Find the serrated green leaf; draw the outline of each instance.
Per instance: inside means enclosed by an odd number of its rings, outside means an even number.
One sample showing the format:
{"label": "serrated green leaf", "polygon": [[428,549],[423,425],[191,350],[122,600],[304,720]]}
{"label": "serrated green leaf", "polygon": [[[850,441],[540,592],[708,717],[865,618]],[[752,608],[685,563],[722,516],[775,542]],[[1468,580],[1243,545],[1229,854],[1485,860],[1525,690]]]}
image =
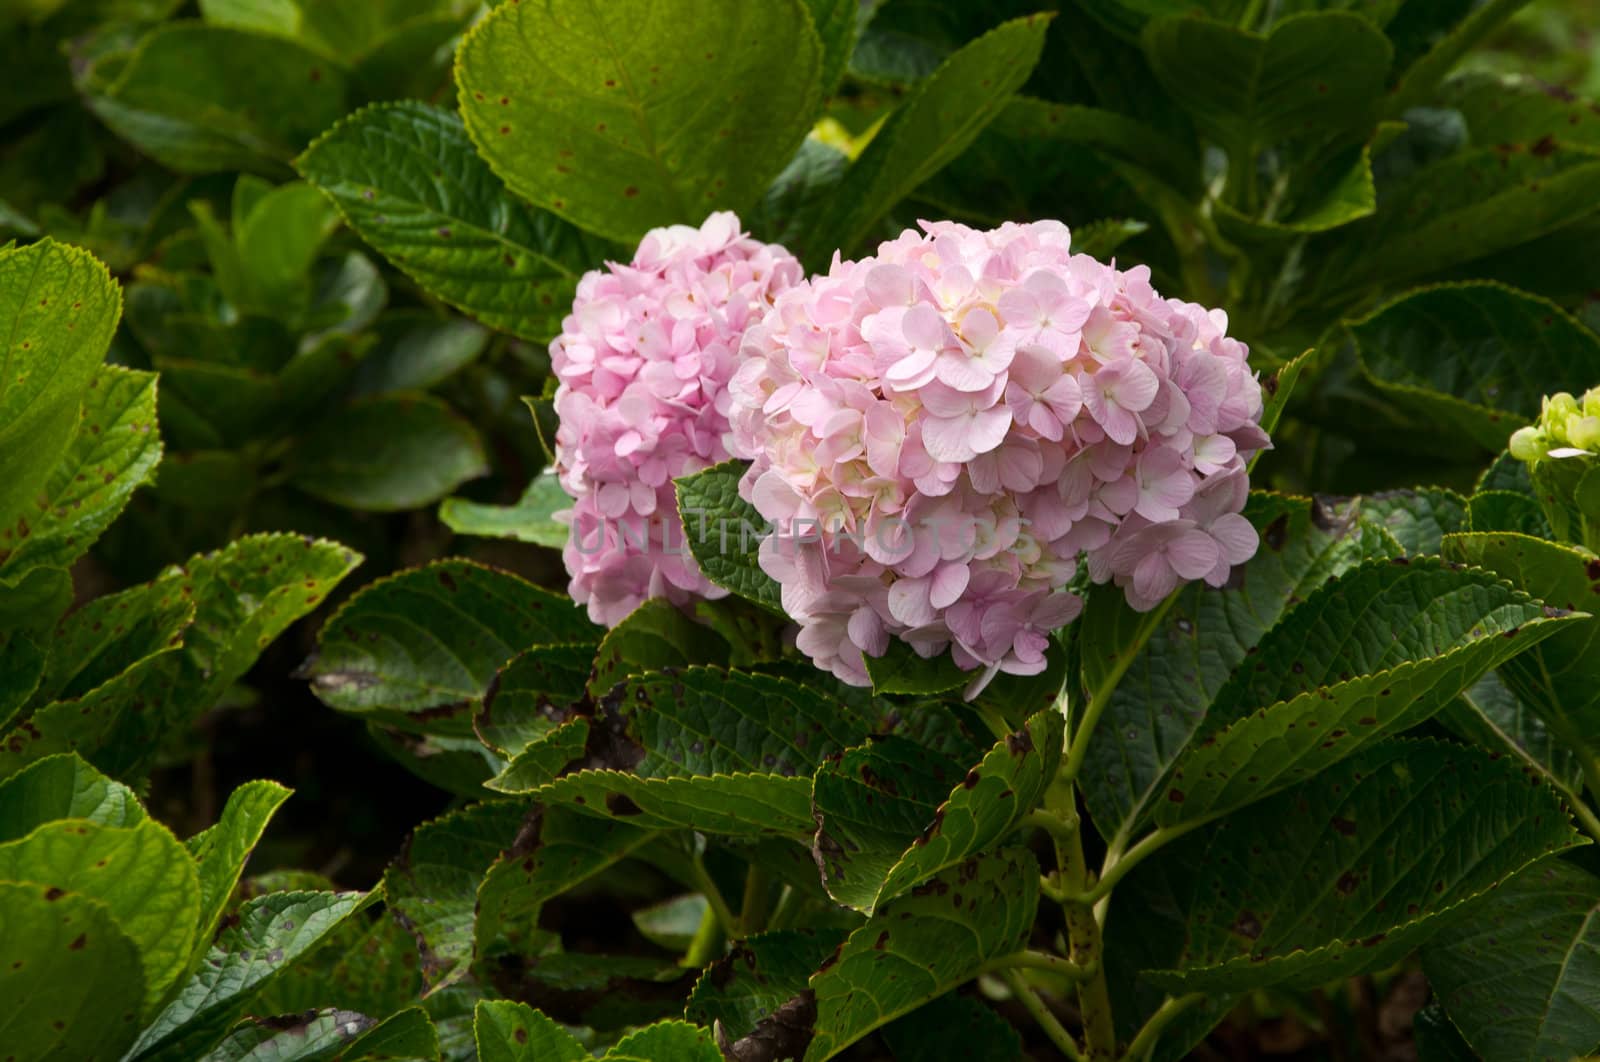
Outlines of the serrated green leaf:
{"label": "serrated green leaf", "polygon": [[35,706],[55,701],[76,699],[120,676],[132,666],[156,654],[178,648],[195,615],[195,604],[174,581],[162,579],[94,599],[65,617],[53,632],[50,662],[31,700]]}
{"label": "serrated green leaf", "polygon": [[[1508,687],[1573,748],[1600,749],[1600,619],[1589,617],[1576,620],[1559,633],[1500,665],[1499,674]],[[1600,611],[1600,561],[1583,550],[1511,533],[1471,533],[1447,536],[1443,546],[1447,558],[1485,567],[1555,608]]]}
{"label": "serrated green leaf", "polygon": [[710,911],[709,903],[703,894],[688,893],[658,902],[631,912],[630,919],[642,935],[656,945],[670,951],[685,952],[691,947]]}
{"label": "serrated green leaf", "polygon": [[1038,899],[1038,873],[1035,858],[1025,849],[1006,849],[973,859],[941,874],[908,895],[886,904],[879,914],[854,931],[839,951],[837,960],[812,976],[810,986],[816,1001],[816,1033],[804,1055],[806,1062],[818,1062],[832,1057],[864,1035],[977,976],[987,963],[1021,949],[1033,925]]}
{"label": "serrated green leaf", "polygon": [[1250,659],[1231,676],[1204,724],[1209,737],[1179,758],[1154,817],[1160,826],[1172,826],[1212,818],[1305,779],[1378,740],[1427,719],[1488,670],[1578,621],[1575,616],[1547,614],[1545,606],[1479,570],[1456,571],[1425,557],[1406,563],[1372,561],[1324,585],[1265,636]]}
{"label": "serrated green leaf", "polygon": [[198,939],[208,942],[213,936],[250,855],[276,811],[293,791],[273,781],[260,780],[245,783],[231,793],[217,823],[187,841],[186,846],[198,869],[200,892]]}
{"label": "serrated green leaf", "polygon": [[[25,705],[37,687],[45,672],[48,654],[43,637],[24,630],[6,631],[0,630],[0,728],[5,727],[15,713]],[[5,583],[0,583],[0,588],[8,588]],[[6,625],[0,619],[0,629]]]}
{"label": "serrated green leaf", "polygon": [[9,1003],[0,1019],[0,1042],[24,1058],[113,1058],[131,1041],[145,996],[139,952],[103,905],[73,892],[48,898],[42,885],[0,881],[0,987]]}
{"label": "serrated green leaf", "polygon": [[0,532],[0,579],[15,578],[31,566],[69,567],[95,542],[122,510],[135,490],[150,479],[163,451],[156,421],[156,375],[112,366],[100,366],[87,386],[71,442],[43,483],[37,500],[23,509],[11,526]]}
{"label": "serrated green leaf", "polygon": [[654,598],[644,602],[608,632],[595,654],[594,675],[589,685],[592,693],[599,697],[628,677],[663,670],[697,665],[726,666],[729,661],[729,647],[726,641],[710,628],[696,622],[665,600]]}
{"label": "serrated green leaf", "polygon": [[0,880],[32,882],[48,890],[82,895],[100,903],[138,950],[144,990],[141,1014],[150,1014],[186,966],[195,937],[200,898],[196,867],[181,845],[163,825],[147,819],[128,827],[114,827],[70,819],[46,823],[20,839],[0,845]]}
{"label": "serrated green leaf", "polygon": [[853,0],[804,0],[808,9],[822,47],[820,78],[820,95],[824,101],[835,91],[856,43],[860,20],[860,6]]}
{"label": "serrated green leaf", "polygon": [[476,429],[441,400],[422,394],[394,394],[358,399],[299,438],[289,460],[289,483],[315,496],[357,510],[387,512],[418,508],[438,501],[466,481],[488,473],[487,457]]}
{"label": "serrated green leaf", "polygon": [[1467,530],[1474,532],[1512,532],[1542,539],[1553,538],[1549,521],[1535,496],[1504,490],[1489,490],[1476,493],[1468,499],[1469,517]]}
{"label": "serrated green leaf", "polygon": [[614,1062],[723,1062],[723,1055],[717,1046],[710,1030],[700,1028],[681,1021],[667,1020],[635,1031],[622,1038],[602,1058]]}
{"label": "serrated green leaf", "polygon": [[155,1020],[143,1030],[129,1055],[131,1059],[173,1061],[195,1057],[195,1048],[215,1041],[265,982],[311,949],[362,905],[364,894],[323,892],[275,892],[249,900],[240,908],[238,923],[223,930],[193,975]]}
{"label": "serrated green leaf", "polygon": [[913,88],[846,172],[811,240],[802,246],[807,261],[824,257],[834,246],[847,254],[866,238],[881,217],[928,178],[961,154],[990,122],[996,118],[1039,61],[1051,15],[1037,14],[1003,23],[951,55],[933,73]]}
{"label": "serrated green leaf", "polygon": [[[26,247],[0,249],[0,319],[7,322],[5,343],[0,349],[0,525],[10,528],[26,506],[28,510],[69,445],[79,422],[79,405],[106,352],[120,314],[120,292],[103,265],[87,253],[47,239]],[[12,542],[0,543],[0,553],[16,548]]]}
{"label": "serrated green leaf", "polygon": [[845,939],[845,932],[826,928],[817,930],[781,930],[757,934],[733,945],[727,954],[711,965],[698,979],[685,1007],[686,1018],[708,1028],[720,1024],[730,1042],[748,1037],[765,1022],[770,1029],[786,1024],[776,1013],[807,989],[809,979]]}
{"label": "serrated green leaf", "polygon": [[1088,691],[1107,690],[1107,708],[1089,743],[1080,778],[1089,812],[1102,835],[1127,841],[1160,792],[1160,782],[1199,727],[1232,672],[1287,610],[1326,581],[1369,558],[1392,553],[1394,544],[1360,521],[1356,506],[1332,508],[1317,502],[1256,492],[1244,511],[1262,536],[1261,548],[1244,567],[1239,585],[1219,590],[1190,585],[1139,641],[1145,618],[1128,608],[1121,592],[1091,592],[1084,615],[1075,623],[1081,635],[1082,683]]}
{"label": "serrated green leaf", "polygon": [[1229,991],[1278,984],[1306,987],[1387,966],[1436,932],[1446,917],[1532,862],[1580,842],[1554,792],[1525,775],[1517,764],[1466,747],[1433,742],[1391,741],[1377,745],[1271,800],[1226,819],[1210,840],[1190,911],[1185,952],[1176,969],[1148,972],[1146,976],[1167,989]]}
{"label": "serrated green leaf", "polygon": [[441,22],[458,32],[477,8],[470,0],[370,0],[359,5],[326,4],[310,0],[201,0],[200,11],[208,23],[283,37],[295,41],[337,63],[348,66],[364,66],[420,24]]}
{"label": "serrated green leaf", "polygon": [[375,326],[379,337],[372,352],[363,360],[353,385],[358,394],[369,394],[427,390],[452,377],[478,359],[489,346],[493,334],[481,325],[461,317],[425,310],[399,310],[384,314]]}
{"label": "serrated green leaf", "polygon": [[940,756],[907,740],[888,737],[846,752],[841,759],[823,764],[814,781],[813,812],[818,824],[814,850],[827,892],[836,900],[870,915],[881,904],[1000,840],[1041,800],[1062,756],[1063,716],[1052,706],[1030,718],[1025,726],[998,742],[976,765]]}
{"label": "serrated green leaf", "polygon": [[501,5],[475,27],[460,47],[456,69],[460,106],[467,129],[490,167],[520,196],[587,229],[623,241],[637,240],[648,228],[676,223],[696,224],[711,210],[742,207],[754,201],[800,145],[818,107],[822,48],[800,0],[780,0],[754,5],[732,0],[615,0],[601,7],[578,0],[556,0],[542,5]]}
{"label": "serrated green leaf", "polygon": [[1423,962],[1431,987],[1464,1038],[1481,1057],[1523,1062],[1583,1056],[1600,1043],[1600,1017],[1591,1004],[1600,981],[1600,933],[1595,922],[1600,910],[1600,879],[1568,862],[1546,859],[1507,882],[1476,908],[1472,920],[1441,932],[1422,950]]}
{"label": "serrated green leaf", "polygon": [[319,638],[319,652],[305,669],[319,698],[341,711],[363,712],[381,709],[410,712],[481,699],[498,670],[523,648],[535,645],[598,643],[600,632],[572,602],[536,587],[514,575],[462,560],[445,560],[369,584],[328,621]]}
{"label": "serrated green leaf", "polygon": [[1496,672],[1490,672],[1443,709],[1437,718],[1444,726],[1469,741],[1492,751],[1513,755],[1541,774],[1566,797],[1571,806],[1582,806],[1583,780],[1575,743],[1561,739],[1529,706],[1507,688]]}
{"label": "serrated green leaf", "polygon": [[148,817],[132,790],[98,772],[74,752],[42,759],[0,783],[0,843],[21,839],[42,824],[64,819],[76,819],[110,827],[133,827]]}
{"label": "serrated green leaf", "polygon": [[[595,652],[593,644],[536,646],[518,655],[497,673],[473,721],[473,728],[480,741],[498,755],[514,759],[531,746],[538,745],[544,750],[539,754],[551,763],[551,777],[582,751],[588,728],[587,720],[569,718],[571,709],[586,698]],[[559,762],[549,759],[548,745],[555,744],[565,749],[575,742],[576,750]],[[563,728],[572,736],[557,742],[546,741]]]}
{"label": "serrated green leaf", "polygon": [[[1489,451],[1499,451],[1512,431],[1537,416],[1542,395],[1600,378],[1600,339],[1551,302],[1489,282],[1437,286],[1410,293],[1351,325],[1366,372],[1389,397]],[[1437,356],[1440,349],[1454,352],[1448,359]]]}
{"label": "serrated green leaf", "polygon": [[1243,246],[1274,244],[1332,230],[1371,215],[1377,207],[1377,192],[1373,176],[1370,149],[1363,147],[1324,165],[1325,174],[1315,174],[1305,181],[1306,187],[1290,193],[1292,198],[1269,216],[1251,217],[1222,199],[1215,204],[1217,230],[1224,238]]}
{"label": "serrated green leaf", "polygon": [[[1435,24],[1428,27],[1432,32],[1415,36],[1428,42],[1427,49],[1406,68],[1388,103],[1389,113],[1400,114],[1405,108],[1420,105],[1472,47],[1500,26],[1529,0],[1487,0],[1483,3],[1467,5],[1443,4],[1418,7],[1419,21],[1437,19],[1443,12],[1453,16],[1441,26]],[[1409,19],[1415,14],[1406,9],[1402,14]]]}
{"label": "serrated green leaf", "polygon": [[439,519],[452,530],[460,534],[516,540],[559,550],[566,547],[570,533],[569,526],[553,519],[554,514],[572,507],[573,501],[565,492],[554,473],[548,471],[534,478],[515,505],[506,506],[477,503],[464,498],[448,498],[440,505]]}
{"label": "serrated green leaf", "polygon": [[372,245],[429,292],[489,325],[533,341],[545,341],[559,331],[561,318],[568,311],[578,275],[599,265],[609,249],[554,215],[531,208],[510,194],[476,153],[459,120],[453,113],[421,103],[392,103],[365,109],[347,118],[315,142],[297,162],[300,172],[332,198],[349,223]]}
{"label": "serrated green leaf", "polygon": [[276,174],[311,139],[330,126],[348,110],[347,76],[339,67],[287,40],[181,20],[160,26],[145,37],[109,85],[89,87],[88,105],[106,126],[164,165],[183,173],[199,174],[235,170]]}
{"label": "serrated green leaf", "polygon": [[480,1062],[585,1062],[590,1056],[575,1039],[547,1016],[524,1003],[504,1000],[492,1001],[484,1000],[477,1003],[473,1023],[474,1037]]}
{"label": "serrated green leaf", "polygon": [[1407,555],[1439,555],[1443,536],[1465,530],[1467,518],[1467,500],[1447,488],[1420,487],[1408,490],[1394,491],[1364,496],[1360,504],[1361,518],[1380,527],[1395,538]]}
{"label": "serrated green leaf", "polygon": [[701,570],[711,582],[781,615],[785,615],[778,584],[760,568],[756,550],[770,526],[754,507],[739,496],[738,484],[746,466],[744,462],[728,461],[674,481],[679,513],[685,529],[686,542]]}
{"label": "serrated green leaf", "polygon": [[[1104,152],[1108,157],[1137,165],[1172,188],[1185,192],[1193,191],[1198,164],[1172,137],[1133,118],[1115,111],[1077,104],[1059,104],[1020,95],[1009,101],[994,122],[994,129],[1004,135],[1053,142],[1081,144]],[[1073,251],[1093,254],[1079,245],[1079,232],[1073,231]]]}
{"label": "serrated green leaf", "polygon": [[1342,130],[1362,128],[1375,119],[1393,50],[1381,32],[1363,17],[1339,10],[1298,14],[1279,20],[1265,36],[1208,19],[1186,15],[1155,20],[1141,34],[1144,52],[1158,81],[1201,127],[1229,149],[1249,153],[1291,139],[1335,135]]}
{"label": "serrated green leaf", "polygon": [[895,694],[934,695],[961,688],[971,680],[975,673],[962,670],[946,651],[928,659],[922,657],[906,643],[898,639],[892,639],[885,653],[878,657],[863,655],[875,695]]}
{"label": "serrated green leaf", "polygon": [[[417,969],[417,943],[408,931],[386,911],[369,919],[353,917],[327,936],[316,948],[267,984],[257,994],[251,1008],[258,1013],[295,1013],[340,1006],[365,1014],[390,1014],[415,1002],[423,985]],[[245,889],[256,892],[281,888],[327,888],[327,881],[262,881],[253,877]]]}
{"label": "serrated green leaf", "polygon": [[381,1022],[352,1010],[327,1009],[298,1015],[295,1019],[245,1019],[225,1040],[205,1056],[202,1062],[361,1062],[368,1059],[437,1061],[439,1053],[436,1033],[424,1010],[411,1007]]}

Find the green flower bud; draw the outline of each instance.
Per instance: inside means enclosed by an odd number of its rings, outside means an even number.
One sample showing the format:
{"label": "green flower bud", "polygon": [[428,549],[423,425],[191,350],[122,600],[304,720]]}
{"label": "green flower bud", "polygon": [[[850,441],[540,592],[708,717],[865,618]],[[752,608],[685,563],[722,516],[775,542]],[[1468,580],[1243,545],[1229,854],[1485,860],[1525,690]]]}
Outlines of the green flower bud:
{"label": "green flower bud", "polygon": [[1512,456],[1521,461],[1531,463],[1544,458],[1548,449],[1548,444],[1542,430],[1535,426],[1528,426],[1517,430],[1510,438],[1509,449]]}
{"label": "green flower bud", "polygon": [[1569,446],[1592,453],[1600,452],[1600,416],[1577,416],[1569,420],[1566,426],[1567,432],[1567,442]]}

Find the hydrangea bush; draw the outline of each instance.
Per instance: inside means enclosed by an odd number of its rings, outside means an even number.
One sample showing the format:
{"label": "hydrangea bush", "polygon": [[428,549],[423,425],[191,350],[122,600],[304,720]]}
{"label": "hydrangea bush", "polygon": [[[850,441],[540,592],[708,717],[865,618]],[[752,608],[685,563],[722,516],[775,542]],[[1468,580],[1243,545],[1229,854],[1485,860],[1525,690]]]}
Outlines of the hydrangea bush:
{"label": "hydrangea bush", "polygon": [[1600,334],[1600,126],[1570,46],[1556,62],[1515,43],[1581,23],[1586,0],[1347,6],[1063,0],[568,0],[375,4],[132,1],[10,5],[0,25],[13,84],[0,107],[0,569],[0,1054],[18,1059],[777,1062],[1256,1057],[1287,1038],[1334,1058],[1567,1059],[1600,1052],[1592,841],[1600,841]]}

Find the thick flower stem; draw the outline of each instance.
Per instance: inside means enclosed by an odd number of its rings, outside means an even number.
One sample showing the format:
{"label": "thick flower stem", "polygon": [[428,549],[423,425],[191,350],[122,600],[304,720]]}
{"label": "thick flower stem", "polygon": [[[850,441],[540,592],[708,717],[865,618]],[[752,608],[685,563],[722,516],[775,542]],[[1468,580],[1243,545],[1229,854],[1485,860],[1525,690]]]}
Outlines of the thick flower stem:
{"label": "thick flower stem", "polygon": [[[1069,959],[1074,965],[1091,972],[1076,985],[1083,1028],[1088,1062],[1108,1062],[1116,1055],[1116,1035],[1108,989],[1102,963],[1103,942],[1092,904],[1079,900],[1069,900],[1063,904],[1069,943]],[[1057,840],[1057,850],[1061,876],[1065,887],[1075,893],[1083,893],[1089,886],[1087,869],[1080,835],[1076,831],[1068,838]]]}
{"label": "thick flower stem", "polygon": [[721,956],[726,942],[726,937],[714,909],[708,905],[687,951],[679,964],[690,969],[701,969]]}
{"label": "thick flower stem", "polygon": [[739,917],[741,936],[748,936],[762,931],[766,926],[768,916],[771,879],[765,869],[752,865],[747,872]]}

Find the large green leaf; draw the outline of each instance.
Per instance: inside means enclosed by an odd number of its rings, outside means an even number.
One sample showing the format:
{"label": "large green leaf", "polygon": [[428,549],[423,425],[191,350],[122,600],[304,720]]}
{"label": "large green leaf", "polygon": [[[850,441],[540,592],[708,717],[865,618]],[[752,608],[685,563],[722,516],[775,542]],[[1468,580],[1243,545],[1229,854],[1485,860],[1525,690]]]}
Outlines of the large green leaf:
{"label": "large green leaf", "polygon": [[77,819],[112,827],[132,827],[145,820],[146,814],[132,790],[100,773],[73,752],[40,760],[0,783],[0,843],[21,839],[42,824],[64,819]]}
{"label": "large green leaf", "polygon": [[429,292],[489,325],[535,341],[547,340],[559,330],[562,317],[569,309],[577,278],[585,269],[599,266],[604,249],[559,217],[531,208],[509,193],[475,152],[456,114],[421,103],[382,104],[357,112],[324,134],[296,162],[301,173],[331,197],[350,224],[372,245]]}
{"label": "large green leaf", "polygon": [[824,261],[834,247],[848,254],[869,235],[880,218],[915,188],[962,153],[1006,105],[1012,94],[1022,86],[1039,60],[1051,15],[1039,14],[1003,23],[950,56],[935,72],[915,86],[842,177],[840,185],[827,199],[826,212],[802,249],[807,261]]}
{"label": "large green leaf", "polygon": [[339,64],[358,67],[417,29],[440,23],[460,30],[477,5],[469,0],[369,0],[357,5],[327,4],[314,0],[201,0],[200,10],[208,23],[293,39]]}
{"label": "large green leaf", "polygon": [[87,386],[71,442],[42,485],[36,502],[27,506],[13,524],[0,532],[0,579],[10,579],[33,566],[68,567],[87,550],[123,509],[135,489],[149,480],[161,456],[162,446],[156,423],[156,374],[102,365]]}
{"label": "large green leaf", "polygon": [[1535,1062],[1588,1055],[1600,1041],[1600,1014],[1593,1005],[1600,988],[1600,879],[1568,862],[1546,859],[1505,884],[1475,909],[1472,919],[1437,935],[1423,951],[1423,964],[1433,990],[1464,1038],[1481,1057],[1509,1062]]}
{"label": "large green leaf", "polygon": [[1214,817],[1305,779],[1380,739],[1427,719],[1488,670],[1582,619],[1550,609],[1479,569],[1457,571],[1436,560],[1421,558],[1403,562],[1370,562],[1325,585],[1292,612],[1259,643],[1257,652],[1228,679],[1204,725],[1208,737],[1178,760],[1154,817],[1159,825],[1173,826]]}
{"label": "large green leaf", "polygon": [[484,1001],[477,1004],[472,1024],[479,1062],[585,1062],[590,1056],[574,1038],[550,1018],[524,1003],[506,1000]]}
{"label": "large green leaf", "polygon": [[1559,390],[1582,390],[1590,380],[1600,379],[1600,339],[1551,302],[1493,283],[1462,283],[1428,288],[1409,293],[1350,325],[1368,374],[1392,398],[1461,438],[1492,452],[1500,450],[1513,430],[1538,416],[1541,396]]}
{"label": "large green leaf", "polygon": [[813,975],[844,940],[845,934],[838,930],[781,930],[754,935],[737,943],[700,976],[684,1010],[688,1019],[720,1030],[731,1041],[764,1042],[779,1048],[795,1047],[803,1051],[804,1041],[786,1044],[781,1041],[785,1033],[810,1038],[810,1019],[804,1013],[807,1001],[801,997]]}
{"label": "large green leaf", "polygon": [[[1525,653],[1502,664],[1498,673],[1507,686],[1573,749],[1600,749],[1600,619],[1589,617],[1577,621]],[[1473,533],[1448,536],[1443,544],[1446,558],[1485,567],[1556,608],[1600,612],[1600,559],[1576,548],[1512,533]]]}
{"label": "large green leaf", "polygon": [[616,1062],[725,1062],[709,1030],[701,1029],[681,1021],[667,1020],[632,1032],[617,1042],[602,1058]]}
{"label": "large green leaf", "polygon": [[1281,983],[1305,987],[1389,965],[1435,933],[1451,913],[1537,859],[1580,843],[1554,791],[1530,779],[1516,763],[1471,748],[1434,742],[1397,740],[1381,743],[1281,795],[1225,820],[1211,839],[1199,874],[1184,952],[1176,968],[1146,974],[1167,989],[1230,991]]}
{"label": "large green leaf", "polygon": [[1038,901],[1038,870],[1033,854],[1023,849],[1008,849],[971,859],[942,873],[908,895],[891,902],[850,935],[833,962],[822,967],[809,981],[816,1005],[815,1034],[803,1056],[809,1062],[830,1058],[864,1035],[977,976],[986,964],[1021,949],[1032,929]]}
{"label": "large green leaf", "polygon": [[480,699],[501,667],[523,648],[534,645],[597,643],[600,633],[573,603],[508,573],[462,560],[445,560],[367,585],[330,619],[319,636],[319,651],[305,669],[319,698],[339,710],[361,712],[384,708],[408,713]]}
{"label": "large green leaf", "polygon": [[[1398,114],[1406,108],[1425,103],[1434,88],[1442,81],[1469,50],[1527,4],[1528,0],[1487,0],[1476,4],[1440,3],[1425,5],[1404,5],[1395,30],[1404,34],[1403,40],[1427,41],[1427,48],[1405,71],[1388,102],[1389,112]],[[1450,20],[1441,25],[1435,21],[1445,14]]]}
{"label": "large green leaf", "polygon": [[58,895],[63,892],[82,895],[100,903],[138,950],[144,990],[142,1013],[149,1014],[187,965],[195,937],[201,898],[195,865],[182,846],[163,825],[147,819],[129,827],[111,827],[78,820],[61,820],[40,826],[24,838],[0,845],[0,880],[32,882]]}
{"label": "large green leaf", "polygon": [[300,437],[289,460],[289,482],[308,493],[346,507],[366,511],[389,512],[417,508],[440,500],[467,480],[486,474],[489,466],[482,442],[472,424],[441,400],[424,394],[391,394],[356,400]]}
{"label": "large green leaf", "polygon": [[705,576],[712,582],[783,616],[784,612],[778,584],[760,568],[756,555],[761,541],[770,528],[758,511],[739,496],[738,483],[746,467],[744,462],[728,461],[675,480],[678,508],[684,526],[686,543]]}
{"label": "large green leaf", "polygon": [[104,906],[81,894],[49,892],[38,884],[0,881],[0,989],[8,1003],[0,1020],[0,1043],[21,1059],[81,1059],[117,1057],[133,1036],[145,995],[139,952]]}
{"label": "large green leaf", "polygon": [[163,1011],[144,1029],[130,1054],[130,1059],[159,1059],[169,1062],[195,1057],[197,1047],[215,1042],[263,984],[316,945],[362,905],[363,893],[289,891],[271,893],[247,901],[238,912],[238,922],[223,930],[189,981],[184,984]]}
{"label": "large green leaf", "polygon": [[[47,239],[26,247],[0,250],[0,321],[6,322],[4,342],[0,349],[0,525],[10,527],[24,506],[30,506],[68,446],[79,421],[79,405],[104,356],[120,315],[120,292],[104,267],[86,252]],[[17,547],[11,542],[0,542],[0,556]]]}
{"label": "large green leaf", "polygon": [[1154,20],[1143,30],[1142,41],[1153,72],[1170,96],[1194,116],[1198,124],[1231,152],[1240,151],[1253,160],[1253,152],[1284,141],[1336,136],[1342,130],[1364,129],[1375,119],[1392,53],[1390,43],[1369,20],[1349,12],[1329,11],[1295,15],[1278,21],[1269,34],[1262,35],[1209,19],[1185,15]]}
{"label": "large green leaf", "polygon": [[1221,590],[1194,585],[1181,590],[1171,608],[1146,630],[1144,617],[1128,608],[1121,592],[1091,592],[1085,613],[1078,621],[1084,687],[1090,694],[1108,697],[1105,712],[1090,741],[1080,778],[1091,817],[1104,836],[1127,841],[1160,792],[1160,782],[1201,724],[1229,676],[1292,605],[1308,597],[1320,584],[1369,558],[1391,554],[1394,545],[1359,519],[1359,505],[1331,507],[1319,502],[1255,492],[1244,512],[1261,533],[1262,547],[1244,567],[1242,580]]}
{"label": "large green leaf", "polygon": [[303,146],[347,112],[347,77],[337,66],[287,40],[183,20],[163,25],[147,35],[108,85],[88,85],[90,108],[115,132],[164,165],[187,174],[242,170],[279,174]]}
{"label": "large green leaf", "polygon": [[1584,783],[1578,754],[1582,747],[1580,742],[1565,740],[1519,697],[1505,686],[1498,673],[1490,672],[1441,711],[1437,719],[1448,729],[1467,740],[1492,751],[1513,755],[1538,772],[1574,806],[1582,804]]}
{"label": "large green leaf", "polygon": [[360,1062],[364,1060],[406,1060],[410,1062],[437,1062],[440,1050],[434,1026],[421,1008],[409,1008],[381,1022],[355,1011],[334,1009],[314,1010],[291,1017],[249,1018],[239,1024],[222,1043],[205,1055],[201,1062]]}
{"label": "large green leaf", "polygon": [[841,704],[808,687],[782,678],[693,666],[681,671],[636,676],[614,688],[600,703],[597,716],[590,722],[589,756],[574,770],[533,791],[540,801],[569,803],[597,816],[619,817],[633,825],[663,828],[682,826],[734,834],[783,833],[797,835],[812,832],[810,775],[828,755],[865,740],[867,727]]}
{"label": "large green leaf", "polygon": [[592,644],[536,646],[516,656],[499,671],[483,700],[483,706],[473,719],[473,728],[480,741],[497,754],[515,760],[522,751],[538,744],[542,749],[557,730],[570,727],[575,734],[576,750],[553,766],[552,774],[582,753],[588,730],[587,720],[570,718],[571,710],[588,696],[588,685],[593,669],[595,650]]}
{"label": "large green leaf", "polygon": [[729,661],[729,647],[726,641],[710,628],[694,621],[664,599],[652,598],[644,602],[608,632],[595,654],[594,673],[589,689],[598,697],[628,677],[666,669],[698,665],[726,666]]}
{"label": "large green leaf", "polygon": [[[423,985],[417,969],[417,943],[410,933],[385,911],[370,918],[352,917],[307,955],[260,990],[250,1008],[258,1014],[303,1013],[310,1010],[336,1006],[368,1015],[392,1013],[415,1002]],[[288,881],[276,875],[277,880],[254,879],[244,887],[254,891],[273,888],[327,886],[326,880]]]}
{"label": "large green leaf", "polygon": [[509,539],[557,549],[565,549],[570,535],[570,527],[553,519],[555,513],[570,509],[573,503],[554,473],[548,471],[534,478],[516,504],[503,506],[474,502],[464,498],[448,498],[441,504],[439,515],[441,521],[457,534]]}
{"label": "large green leaf", "polygon": [[384,878],[384,893],[391,912],[416,938],[425,988],[429,993],[464,977],[473,957],[478,888],[489,868],[514,843],[529,811],[528,806],[506,800],[470,806],[418,827]]}
{"label": "large green leaf", "polygon": [[[934,754],[909,741],[902,742],[909,757],[893,757],[897,739],[885,738],[826,763],[816,775],[813,801],[817,828],[815,852],[828,891],[835,899],[870,915],[883,902],[997,842],[1040,802],[1061,758],[1063,716],[1053,705],[1030,718],[1024,727],[1000,740],[970,771],[956,760],[923,762]],[[940,768],[955,763],[955,771]]]}
{"label": "large green leaf", "polygon": [[1362,519],[1379,527],[1395,538],[1407,555],[1439,555],[1443,536],[1466,530],[1468,515],[1467,500],[1445,487],[1420,487],[1365,496],[1360,501]]}
{"label": "large green leaf", "polygon": [[261,780],[244,783],[231,793],[217,823],[185,842],[187,849],[197,865],[200,890],[198,934],[200,940],[211,939],[248,859],[275,812],[291,796],[291,790],[273,781]]}
{"label": "large green leaf", "polygon": [[51,658],[32,699],[34,704],[78,698],[96,688],[119,679],[131,666],[180,645],[195,616],[195,605],[172,580],[159,580],[96,598],[66,616],[53,631]]}
{"label": "large green leaf", "polygon": [[810,127],[819,99],[822,47],[801,0],[749,4],[736,0],[613,0],[601,6],[584,0],[550,0],[542,4],[501,4],[462,43],[456,67],[460,104],[467,129],[491,167],[521,196],[592,231],[630,242],[653,226],[698,222],[710,210],[748,206],[787,162]]}

